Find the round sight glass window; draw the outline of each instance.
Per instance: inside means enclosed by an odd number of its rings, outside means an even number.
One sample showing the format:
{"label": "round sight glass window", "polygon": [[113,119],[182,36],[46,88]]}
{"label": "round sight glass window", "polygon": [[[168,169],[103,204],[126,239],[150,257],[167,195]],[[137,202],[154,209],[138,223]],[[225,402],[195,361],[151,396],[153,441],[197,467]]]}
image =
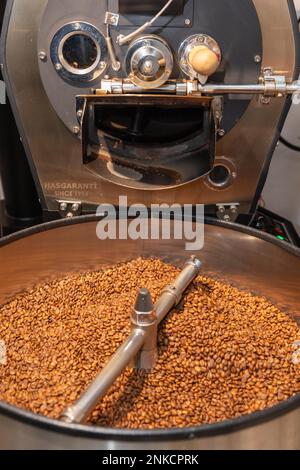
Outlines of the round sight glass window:
{"label": "round sight glass window", "polygon": [[91,67],[96,66],[98,61],[99,49],[96,42],[89,36],[85,34],[80,33],[76,33],[67,38],[64,42],[62,49],[62,54],[64,62],[71,68],[79,71],[84,70],[90,69]]}

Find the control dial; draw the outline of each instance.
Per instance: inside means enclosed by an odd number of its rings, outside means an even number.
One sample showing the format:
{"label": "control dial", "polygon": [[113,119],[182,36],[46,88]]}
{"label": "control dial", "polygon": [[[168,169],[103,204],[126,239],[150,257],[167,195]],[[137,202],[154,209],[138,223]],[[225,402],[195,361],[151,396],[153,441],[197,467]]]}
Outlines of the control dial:
{"label": "control dial", "polygon": [[128,77],[134,85],[146,89],[153,89],[161,86],[170,78],[173,68],[173,55],[166,41],[158,36],[150,35],[139,38],[130,44],[126,58],[126,68]]}
{"label": "control dial", "polygon": [[209,36],[202,34],[200,35],[195,35],[188,38],[183,42],[179,50],[180,64],[182,71],[192,79],[196,78],[202,83],[206,81],[208,77],[214,74],[217,70],[221,62],[222,56],[220,48],[217,42]]}

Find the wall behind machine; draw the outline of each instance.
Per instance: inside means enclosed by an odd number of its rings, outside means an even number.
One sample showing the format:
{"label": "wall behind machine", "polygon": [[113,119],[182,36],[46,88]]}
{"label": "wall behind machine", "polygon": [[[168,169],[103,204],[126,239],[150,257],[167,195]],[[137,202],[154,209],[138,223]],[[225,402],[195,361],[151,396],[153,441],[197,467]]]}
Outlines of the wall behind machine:
{"label": "wall behind machine", "polygon": [[[293,222],[300,235],[300,196],[299,192],[300,184],[300,103],[292,106],[283,131],[282,136],[285,141],[295,147],[299,147],[299,150],[293,150],[280,141],[274,155],[266,185],[263,194],[263,198],[267,209],[279,214]],[[298,16],[300,19],[300,0],[295,0]]]}

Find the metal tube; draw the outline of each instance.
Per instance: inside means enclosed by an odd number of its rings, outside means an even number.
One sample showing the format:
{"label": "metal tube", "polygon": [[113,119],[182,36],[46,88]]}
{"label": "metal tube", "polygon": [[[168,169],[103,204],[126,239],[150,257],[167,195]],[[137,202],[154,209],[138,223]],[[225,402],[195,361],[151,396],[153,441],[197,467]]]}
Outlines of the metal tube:
{"label": "metal tube", "polygon": [[115,381],[123,372],[126,367],[134,358],[138,353],[142,347],[145,339],[145,332],[141,329],[134,329],[128,338],[112,357],[108,363],[101,372],[77,401],[75,404],[67,408],[62,415],[62,419],[68,423],[83,422],[90,413],[96,406],[98,402],[107,392]]}
{"label": "metal tube", "polygon": [[200,96],[200,94],[215,95],[222,94],[247,94],[254,95],[258,94],[272,96],[287,95],[300,92],[300,82],[287,83],[285,82],[275,82],[270,84],[266,83],[250,84],[239,85],[237,84],[213,84],[209,83],[202,85],[195,81],[183,81],[169,80],[163,85],[155,89],[145,89],[138,87],[128,80],[102,80],[101,85],[101,89],[105,90],[108,93],[141,94],[173,94],[188,95],[193,94],[193,96]]}
{"label": "metal tube", "polygon": [[155,306],[158,323],[162,322],[171,309],[180,302],[183,294],[187,288],[199,273],[201,268],[202,264],[197,258],[193,257],[186,263],[183,269],[173,284],[166,288]]}
{"label": "metal tube", "polygon": [[121,67],[121,65],[119,61],[117,60],[115,52],[112,41],[112,39],[109,35],[105,38],[106,42],[108,51],[112,65],[113,70],[115,71],[119,71]]}
{"label": "metal tube", "polygon": [[205,85],[199,85],[198,90],[203,93],[212,94],[261,94],[265,92],[265,85],[263,84],[236,85],[216,84],[207,84]]}
{"label": "metal tube", "polygon": [[154,94],[175,94],[176,92],[176,83],[174,82],[168,82],[158,88],[152,89],[145,89],[141,87],[136,86],[130,82],[125,82],[124,80],[122,88],[124,94],[129,94],[133,93],[136,94],[142,93],[143,94],[149,93]]}
{"label": "metal tube", "polygon": [[271,86],[268,83],[239,85],[213,84],[198,85],[198,91],[202,93],[209,94],[262,94],[264,95],[270,93],[273,97],[281,93],[285,95],[300,92],[300,83],[296,82],[290,83],[278,83],[274,82]]}

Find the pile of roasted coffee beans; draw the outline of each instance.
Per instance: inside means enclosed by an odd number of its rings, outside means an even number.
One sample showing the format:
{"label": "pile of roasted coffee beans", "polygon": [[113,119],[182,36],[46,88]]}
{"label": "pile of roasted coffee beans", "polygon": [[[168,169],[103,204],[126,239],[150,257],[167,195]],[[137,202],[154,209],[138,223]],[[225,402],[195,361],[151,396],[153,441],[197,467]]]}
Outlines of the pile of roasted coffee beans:
{"label": "pile of roasted coffee beans", "polygon": [[[215,280],[199,276],[190,287],[180,305],[171,313],[160,327],[159,338],[159,360],[151,374],[139,373],[129,369],[119,378],[91,415],[89,422],[103,426],[137,429],[184,427],[226,420],[270,407],[300,392],[300,366],[292,361],[294,343],[300,339],[300,332],[296,323],[269,301]],[[6,344],[7,361],[0,366],[0,399],[22,408],[57,419],[65,407],[73,403],[99,372],[130,332],[130,314],[139,287],[149,287],[155,302],[164,287],[172,282],[178,274],[178,269],[157,259],[137,259],[130,262],[99,271],[47,283],[19,295],[0,309],[0,340]]]}

